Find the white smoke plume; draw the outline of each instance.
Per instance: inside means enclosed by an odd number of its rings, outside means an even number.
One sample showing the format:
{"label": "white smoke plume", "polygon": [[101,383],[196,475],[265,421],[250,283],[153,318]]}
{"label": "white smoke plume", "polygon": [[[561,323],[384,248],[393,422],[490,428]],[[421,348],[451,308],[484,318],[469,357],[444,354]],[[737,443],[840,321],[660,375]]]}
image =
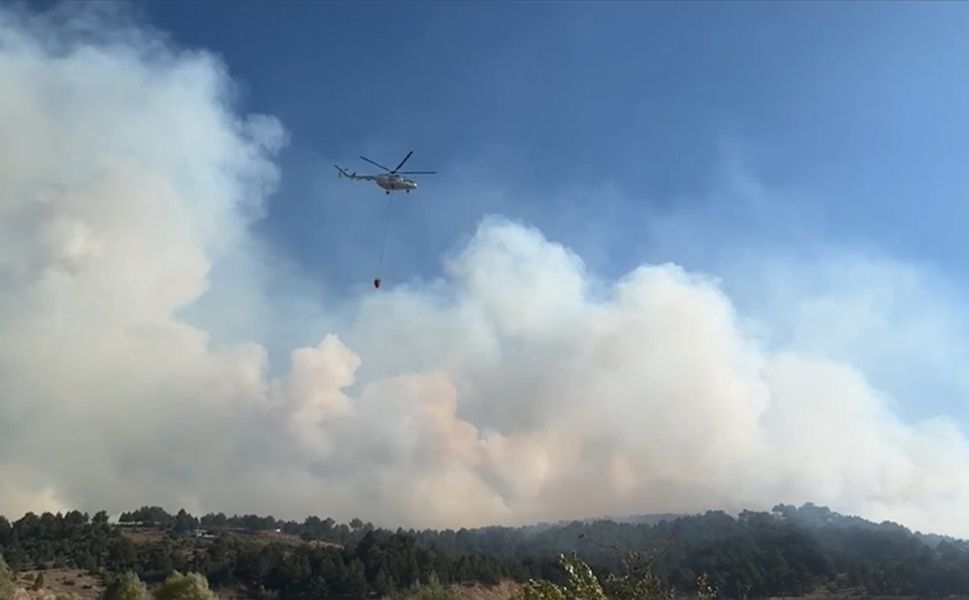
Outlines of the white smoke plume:
{"label": "white smoke plume", "polygon": [[[451,527],[637,513],[757,508],[809,500],[877,519],[889,517],[915,527],[969,536],[969,445],[952,424],[944,419],[909,424],[896,417],[888,400],[851,364],[766,344],[741,318],[716,280],[669,264],[641,266],[618,281],[599,281],[572,252],[526,226],[497,217],[484,219],[470,242],[447,260],[444,278],[432,284],[384,289],[359,301],[352,317],[318,336],[319,346],[296,349],[284,376],[270,376],[266,349],[255,343],[215,347],[203,326],[191,326],[175,314],[204,295],[213,263],[249,260],[260,246],[247,230],[280,177],[273,156],[287,140],[282,126],[270,117],[240,117],[233,108],[231,81],[221,63],[206,53],[183,52],[112,14],[30,17],[3,10],[0,19],[0,285],[0,504],[7,516],[54,508],[123,510],[149,503],[202,511],[251,512],[297,518],[310,514],[362,518],[389,525]],[[225,311],[274,301],[251,287],[225,294]]]}

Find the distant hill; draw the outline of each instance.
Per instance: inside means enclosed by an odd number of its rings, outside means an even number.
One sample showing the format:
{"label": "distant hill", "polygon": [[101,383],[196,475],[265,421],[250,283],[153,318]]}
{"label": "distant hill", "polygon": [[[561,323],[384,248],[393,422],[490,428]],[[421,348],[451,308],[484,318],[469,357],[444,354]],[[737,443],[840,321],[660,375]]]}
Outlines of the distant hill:
{"label": "distant hill", "polygon": [[611,521],[617,523],[654,525],[663,521],[671,521],[677,518],[691,516],[687,513],[658,513],[656,514],[646,514],[630,515],[621,517],[609,516],[582,520],[583,523],[592,523],[598,521]]}
{"label": "distant hill", "polygon": [[[914,535],[932,548],[942,542],[957,543],[969,543],[968,541],[951,536],[910,530],[904,526],[891,521],[875,522],[858,516],[844,515],[825,507],[806,502],[802,507],[780,504],[771,509],[772,514],[804,527],[817,529],[830,528],[847,528],[856,527],[868,529],[905,532]],[[600,521],[606,521],[623,524],[646,525],[655,525],[665,521],[673,521],[677,519],[700,516],[700,513],[650,513],[617,517],[609,516],[582,519],[576,520],[584,524],[590,524]],[[566,526],[576,521],[561,521],[554,526]]]}
{"label": "distant hill", "polygon": [[12,524],[0,517],[0,551],[14,569],[81,569],[104,576],[132,569],[147,582],[159,582],[173,570],[201,572],[215,589],[263,590],[282,599],[382,596],[426,579],[431,572],[445,582],[492,586],[504,581],[523,582],[531,578],[555,581],[564,577],[556,557],[574,552],[601,574],[619,570],[626,552],[635,551],[652,560],[651,569],[667,583],[685,593],[693,590],[698,576],[704,573],[725,599],[808,595],[919,596],[969,595],[969,543],[948,536],[919,533],[893,522],[877,523],[809,503],[801,506],[777,505],[771,511],[707,512],[700,514],[644,514],[517,527],[490,527],[437,530],[386,530],[358,520],[346,523],[313,516],[299,522],[252,515],[232,516],[213,514],[197,517],[182,510],[172,514],[159,507],[144,507],[122,515],[118,524],[110,523],[106,513],[27,514]]}

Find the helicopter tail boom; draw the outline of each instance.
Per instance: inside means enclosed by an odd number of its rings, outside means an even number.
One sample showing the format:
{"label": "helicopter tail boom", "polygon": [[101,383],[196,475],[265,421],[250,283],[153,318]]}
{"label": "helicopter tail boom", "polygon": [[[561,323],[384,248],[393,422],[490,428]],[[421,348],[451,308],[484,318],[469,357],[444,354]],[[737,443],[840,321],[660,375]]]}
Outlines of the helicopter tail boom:
{"label": "helicopter tail boom", "polygon": [[358,179],[358,175],[354,172],[350,172],[343,168],[338,165],[334,165],[338,172],[340,177],[346,177],[352,179]]}

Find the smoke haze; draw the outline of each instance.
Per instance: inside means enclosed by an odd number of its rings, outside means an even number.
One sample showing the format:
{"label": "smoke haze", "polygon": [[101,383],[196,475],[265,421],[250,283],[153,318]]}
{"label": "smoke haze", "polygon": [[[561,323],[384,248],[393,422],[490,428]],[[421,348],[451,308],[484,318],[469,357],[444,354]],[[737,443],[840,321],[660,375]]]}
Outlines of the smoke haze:
{"label": "smoke haze", "polygon": [[[952,534],[969,534],[969,445],[952,422],[944,418],[908,423],[850,359],[858,352],[820,352],[833,328],[851,333],[839,349],[893,325],[895,313],[835,295],[795,318],[793,343],[779,346],[739,312],[718,279],[671,264],[644,265],[613,281],[589,272],[581,258],[532,227],[497,215],[484,217],[470,240],[444,259],[444,275],[434,282],[385,288],[330,316],[310,296],[317,285],[290,271],[267,292],[272,253],[248,228],[261,214],[281,175],[275,161],[289,134],[272,116],[237,114],[232,83],[223,64],[207,53],[174,49],[165,39],[112,13],[37,17],[0,10],[0,182],[0,506],[9,517],[46,509],[122,510],[148,503],[199,511],[251,512],[298,518],[311,513],[407,526],[453,527],[641,513],[750,508],[813,501],[839,510]],[[262,343],[213,344],[204,319],[263,318],[263,331],[294,306],[307,306],[307,324],[319,327],[316,346],[293,349],[286,372],[274,375]],[[203,313],[193,325],[177,315],[208,292],[223,298],[222,315]],[[210,274],[215,264],[245,265],[244,276],[211,291]],[[934,322],[910,334],[929,342],[941,340],[942,330]],[[880,322],[849,328],[866,314]]]}

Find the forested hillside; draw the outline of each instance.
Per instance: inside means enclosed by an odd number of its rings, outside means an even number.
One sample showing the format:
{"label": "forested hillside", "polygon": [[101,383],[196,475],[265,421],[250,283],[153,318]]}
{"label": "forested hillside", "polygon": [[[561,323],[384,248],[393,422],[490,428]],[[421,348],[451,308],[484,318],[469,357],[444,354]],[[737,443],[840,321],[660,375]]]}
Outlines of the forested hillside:
{"label": "forested hillside", "polygon": [[390,594],[433,579],[446,583],[545,580],[562,584],[566,578],[558,555],[576,555],[602,577],[620,571],[626,551],[640,552],[651,561],[650,569],[662,583],[685,593],[693,593],[702,574],[723,598],[762,597],[838,590],[883,595],[969,594],[969,546],[961,540],[919,534],[893,523],[877,524],[808,504],[799,508],[779,505],[770,512],[743,512],[735,518],[722,512],[630,522],[603,520],[513,528],[499,527],[437,531],[387,530],[356,520],[343,524],[314,516],[298,522],[255,516],[191,515],[183,510],[172,514],[158,507],[145,507],[122,515],[119,524],[110,524],[107,513],[28,514],[12,523],[0,517],[0,546],[11,569],[70,567],[88,570],[106,579],[131,570],[148,583],[159,583],[175,571],[201,573],[215,590],[233,588],[255,596],[277,595],[281,598],[359,597]]}

